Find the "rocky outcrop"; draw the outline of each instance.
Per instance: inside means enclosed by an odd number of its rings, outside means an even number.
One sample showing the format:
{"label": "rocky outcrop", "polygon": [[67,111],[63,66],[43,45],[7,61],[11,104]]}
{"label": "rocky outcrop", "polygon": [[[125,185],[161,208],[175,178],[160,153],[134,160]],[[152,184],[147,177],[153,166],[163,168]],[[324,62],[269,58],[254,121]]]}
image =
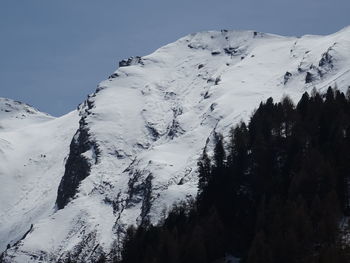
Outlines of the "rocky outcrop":
{"label": "rocky outcrop", "polygon": [[128,66],[140,64],[143,65],[143,62],[141,57],[139,56],[134,56],[136,57],[131,57],[127,59],[124,59],[119,62],[119,67],[126,67]]}
{"label": "rocky outcrop", "polygon": [[56,204],[58,209],[62,209],[67,205],[71,198],[73,198],[76,193],[80,183],[84,179],[89,176],[90,172],[91,165],[97,163],[100,152],[97,144],[90,138],[88,126],[86,122],[86,117],[93,106],[93,102],[90,98],[85,101],[86,108],[85,113],[82,117],[79,122],[79,128],[72,140],[70,146],[70,150],[68,158],[65,165],[65,172],[60,183],[57,194]]}

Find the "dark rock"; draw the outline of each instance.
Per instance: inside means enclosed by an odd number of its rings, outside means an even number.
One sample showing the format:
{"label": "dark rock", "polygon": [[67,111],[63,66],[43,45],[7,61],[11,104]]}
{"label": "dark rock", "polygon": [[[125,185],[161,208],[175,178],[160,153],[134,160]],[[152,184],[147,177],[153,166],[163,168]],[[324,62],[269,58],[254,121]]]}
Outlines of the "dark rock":
{"label": "dark rock", "polygon": [[319,69],[317,69],[317,71],[318,75],[322,78],[324,75],[324,73]]}
{"label": "dark rock", "polygon": [[183,185],[184,183],[184,178],[181,178],[177,185]]}
{"label": "dark rock", "polygon": [[142,181],[141,181],[143,177],[141,172],[137,170],[135,171],[131,168],[129,173],[131,176],[128,183],[128,196],[126,201],[125,208],[130,208],[142,202],[141,207],[141,211],[140,218],[137,218],[141,225],[147,225],[149,222],[149,214],[152,204],[151,200],[152,196],[152,184],[153,176],[151,173]]}
{"label": "dark rock", "polygon": [[198,67],[198,69],[200,69],[204,67],[204,65],[203,64],[199,64]]}
{"label": "dark rock", "polygon": [[100,153],[97,144],[90,139],[86,122],[85,121],[85,117],[82,117],[79,123],[80,127],[73,138],[70,145],[70,150],[68,158],[65,167],[65,172],[61,180],[58,190],[56,202],[57,208],[60,209],[64,208],[75,195],[79,186],[80,182],[90,175],[90,167],[91,165],[89,161],[86,157],[82,155],[85,151],[92,150],[95,154],[95,162],[97,162],[97,159]]}
{"label": "dark rock", "polygon": [[210,98],[209,92],[207,91],[204,95],[204,99],[206,99]]}
{"label": "dark rock", "polygon": [[179,134],[183,134],[184,132],[184,131],[181,127],[179,123],[175,118],[172,123],[168,128],[168,134],[166,135],[172,139],[178,135]]}
{"label": "dark rock", "polygon": [[115,150],[114,154],[117,158],[118,159],[122,159],[126,158],[125,153],[124,155],[123,151],[121,151]]}
{"label": "dark rock", "polygon": [[111,74],[108,78],[109,79],[117,78],[119,75],[116,73]]}
{"label": "dark rock", "polygon": [[140,213],[141,221],[141,226],[145,226],[149,225],[150,221],[149,214],[151,208],[152,202],[151,203],[152,189],[152,182],[153,178],[152,174],[149,174],[143,184],[143,197],[141,209],[141,215]]}
{"label": "dark rock", "polygon": [[194,48],[193,45],[189,44],[187,46],[192,49]]}
{"label": "dark rock", "polygon": [[224,50],[225,54],[233,56],[234,55],[238,52],[238,47],[228,47],[224,48]]}
{"label": "dark rock", "polygon": [[167,100],[171,99],[175,99],[176,97],[176,93],[171,91],[172,92],[166,92],[164,96],[165,99]]}
{"label": "dark rock", "polygon": [[125,67],[138,64],[144,65],[144,64],[141,57],[139,56],[135,56],[137,57],[131,57],[126,60],[126,59],[123,60],[119,62],[119,67]]}
{"label": "dark rock", "polygon": [[102,86],[98,86],[95,91],[95,94],[99,93],[100,91],[106,88],[107,87]]}
{"label": "dark rock", "polygon": [[221,54],[221,52],[219,51],[212,51],[211,53],[213,56]]}
{"label": "dark rock", "polygon": [[305,83],[307,84],[312,82],[314,79],[314,77],[312,73],[308,72],[307,73],[305,79]]}
{"label": "dark rock", "polygon": [[159,132],[151,125],[153,124],[148,123],[148,125],[146,127],[152,137],[152,138],[155,142],[160,136]]}
{"label": "dark rock", "polygon": [[284,76],[284,85],[287,83],[292,76],[292,74],[291,73],[287,71]]}
{"label": "dark rock", "polygon": [[323,52],[321,60],[319,62],[319,66],[322,67],[327,67],[331,69],[334,65],[333,64],[333,58],[329,53],[329,51],[328,51],[324,53]]}
{"label": "dark rock", "polygon": [[136,146],[142,149],[149,149],[150,145],[148,144],[145,145],[140,143],[137,143]]}
{"label": "dark rock", "polygon": [[210,107],[210,111],[214,111],[217,105],[217,103],[212,103]]}
{"label": "dark rock", "polygon": [[215,79],[213,78],[209,78],[208,80],[207,78],[207,83],[211,83],[215,82]]}

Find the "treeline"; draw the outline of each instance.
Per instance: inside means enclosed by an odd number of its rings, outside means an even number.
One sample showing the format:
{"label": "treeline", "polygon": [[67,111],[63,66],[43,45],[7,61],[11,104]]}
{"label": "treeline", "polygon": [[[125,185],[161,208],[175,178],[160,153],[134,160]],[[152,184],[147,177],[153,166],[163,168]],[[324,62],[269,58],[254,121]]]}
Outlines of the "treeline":
{"label": "treeline", "polygon": [[157,226],[152,225],[128,228],[122,253],[122,263],[147,262],[192,263],[219,262],[227,255],[232,255],[248,263],[294,263],[298,262],[316,263],[349,262],[348,250],[341,240],[341,222],[350,212],[349,200],[350,166],[350,98],[337,90],[329,88],[326,94],[322,95],[313,90],[311,96],[306,92],[296,106],[287,96],[277,104],[270,98],[259,106],[250,119],[249,124],[241,123],[231,131],[230,141],[224,141],[220,134],[216,134],[214,154],[210,158],[205,150],[198,163],[199,175],[198,198],[190,204],[180,204],[174,207],[167,217]]}

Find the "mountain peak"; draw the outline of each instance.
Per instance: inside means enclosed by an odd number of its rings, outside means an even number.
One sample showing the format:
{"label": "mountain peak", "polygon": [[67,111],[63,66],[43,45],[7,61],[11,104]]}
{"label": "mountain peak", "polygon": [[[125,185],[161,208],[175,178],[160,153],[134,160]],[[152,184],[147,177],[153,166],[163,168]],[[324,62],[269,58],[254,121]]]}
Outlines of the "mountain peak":
{"label": "mountain peak", "polygon": [[44,121],[50,120],[54,118],[48,114],[41,112],[35,108],[25,103],[24,103],[6,98],[0,98],[0,129],[4,130],[16,128],[20,128],[27,125]]}

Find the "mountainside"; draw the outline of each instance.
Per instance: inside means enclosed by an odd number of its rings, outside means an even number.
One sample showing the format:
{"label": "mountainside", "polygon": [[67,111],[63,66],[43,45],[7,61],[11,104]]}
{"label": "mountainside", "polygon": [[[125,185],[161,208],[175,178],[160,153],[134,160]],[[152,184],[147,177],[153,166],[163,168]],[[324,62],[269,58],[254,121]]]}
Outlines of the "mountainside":
{"label": "mountainside", "polygon": [[0,99],[0,154],[1,158],[0,169],[1,190],[0,195],[0,247],[1,251],[6,249],[7,244],[14,245],[30,229],[32,224],[52,213],[56,196],[57,188],[64,171],[64,160],[68,154],[68,145],[77,127],[78,117],[76,111],[57,119],[42,113],[25,104],[6,99]]}
{"label": "mountainside", "polygon": [[[317,263],[321,262],[334,263],[348,263],[350,259],[350,246],[346,238],[349,232],[348,222],[349,218],[350,130],[350,96],[329,87],[325,95],[313,90],[311,95],[305,92],[299,101],[293,103],[287,96],[276,104],[271,97],[260,104],[249,119],[249,123],[242,122],[231,130],[229,139],[224,146],[221,134],[215,134],[214,154],[210,156],[204,151],[198,162],[198,189],[196,199],[191,202],[177,204],[157,225],[130,226],[123,242],[122,258],[114,257],[113,263],[161,263],[165,262],[178,263],[204,263],[227,262],[262,263],[294,263],[298,262]],[[106,262],[103,257],[98,262]]]}
{"label": "mountainside", "polygon": [[[98,89],[75,111],[59,118],[50,117],[26,106],[20,107],[13,101],[0,100],[0,155],[3,161],[0,165],[0,177],[3,182],[0,187],[0,246],[1,252],[10,244],[4,255],[4,262],[39,262],[62,261],[69,256],[80,262],[94,262],[102,252],[108,253],[113,244],[118,244],[129,224],[156,223],[164,213],[174,202],[195,196],[197,191],[197,178],[196,163],[206,144],[211,146],[214,131],[227,135],[230,128],[241,120],[247,120],[259,102],[271,97],[277,100],[287,94],[294,99],[313,88],[323,92],[330,86],[345,90],[350,83],[350,26],[332,35],[322,36],[285,37],[250,31],[238,31],[204,32],[190,35],[163,47],[148,56],[130,58],[119,63],[119,69],[106,80],[100,83]],[[5,110],[14,108],[14,113]]]}

